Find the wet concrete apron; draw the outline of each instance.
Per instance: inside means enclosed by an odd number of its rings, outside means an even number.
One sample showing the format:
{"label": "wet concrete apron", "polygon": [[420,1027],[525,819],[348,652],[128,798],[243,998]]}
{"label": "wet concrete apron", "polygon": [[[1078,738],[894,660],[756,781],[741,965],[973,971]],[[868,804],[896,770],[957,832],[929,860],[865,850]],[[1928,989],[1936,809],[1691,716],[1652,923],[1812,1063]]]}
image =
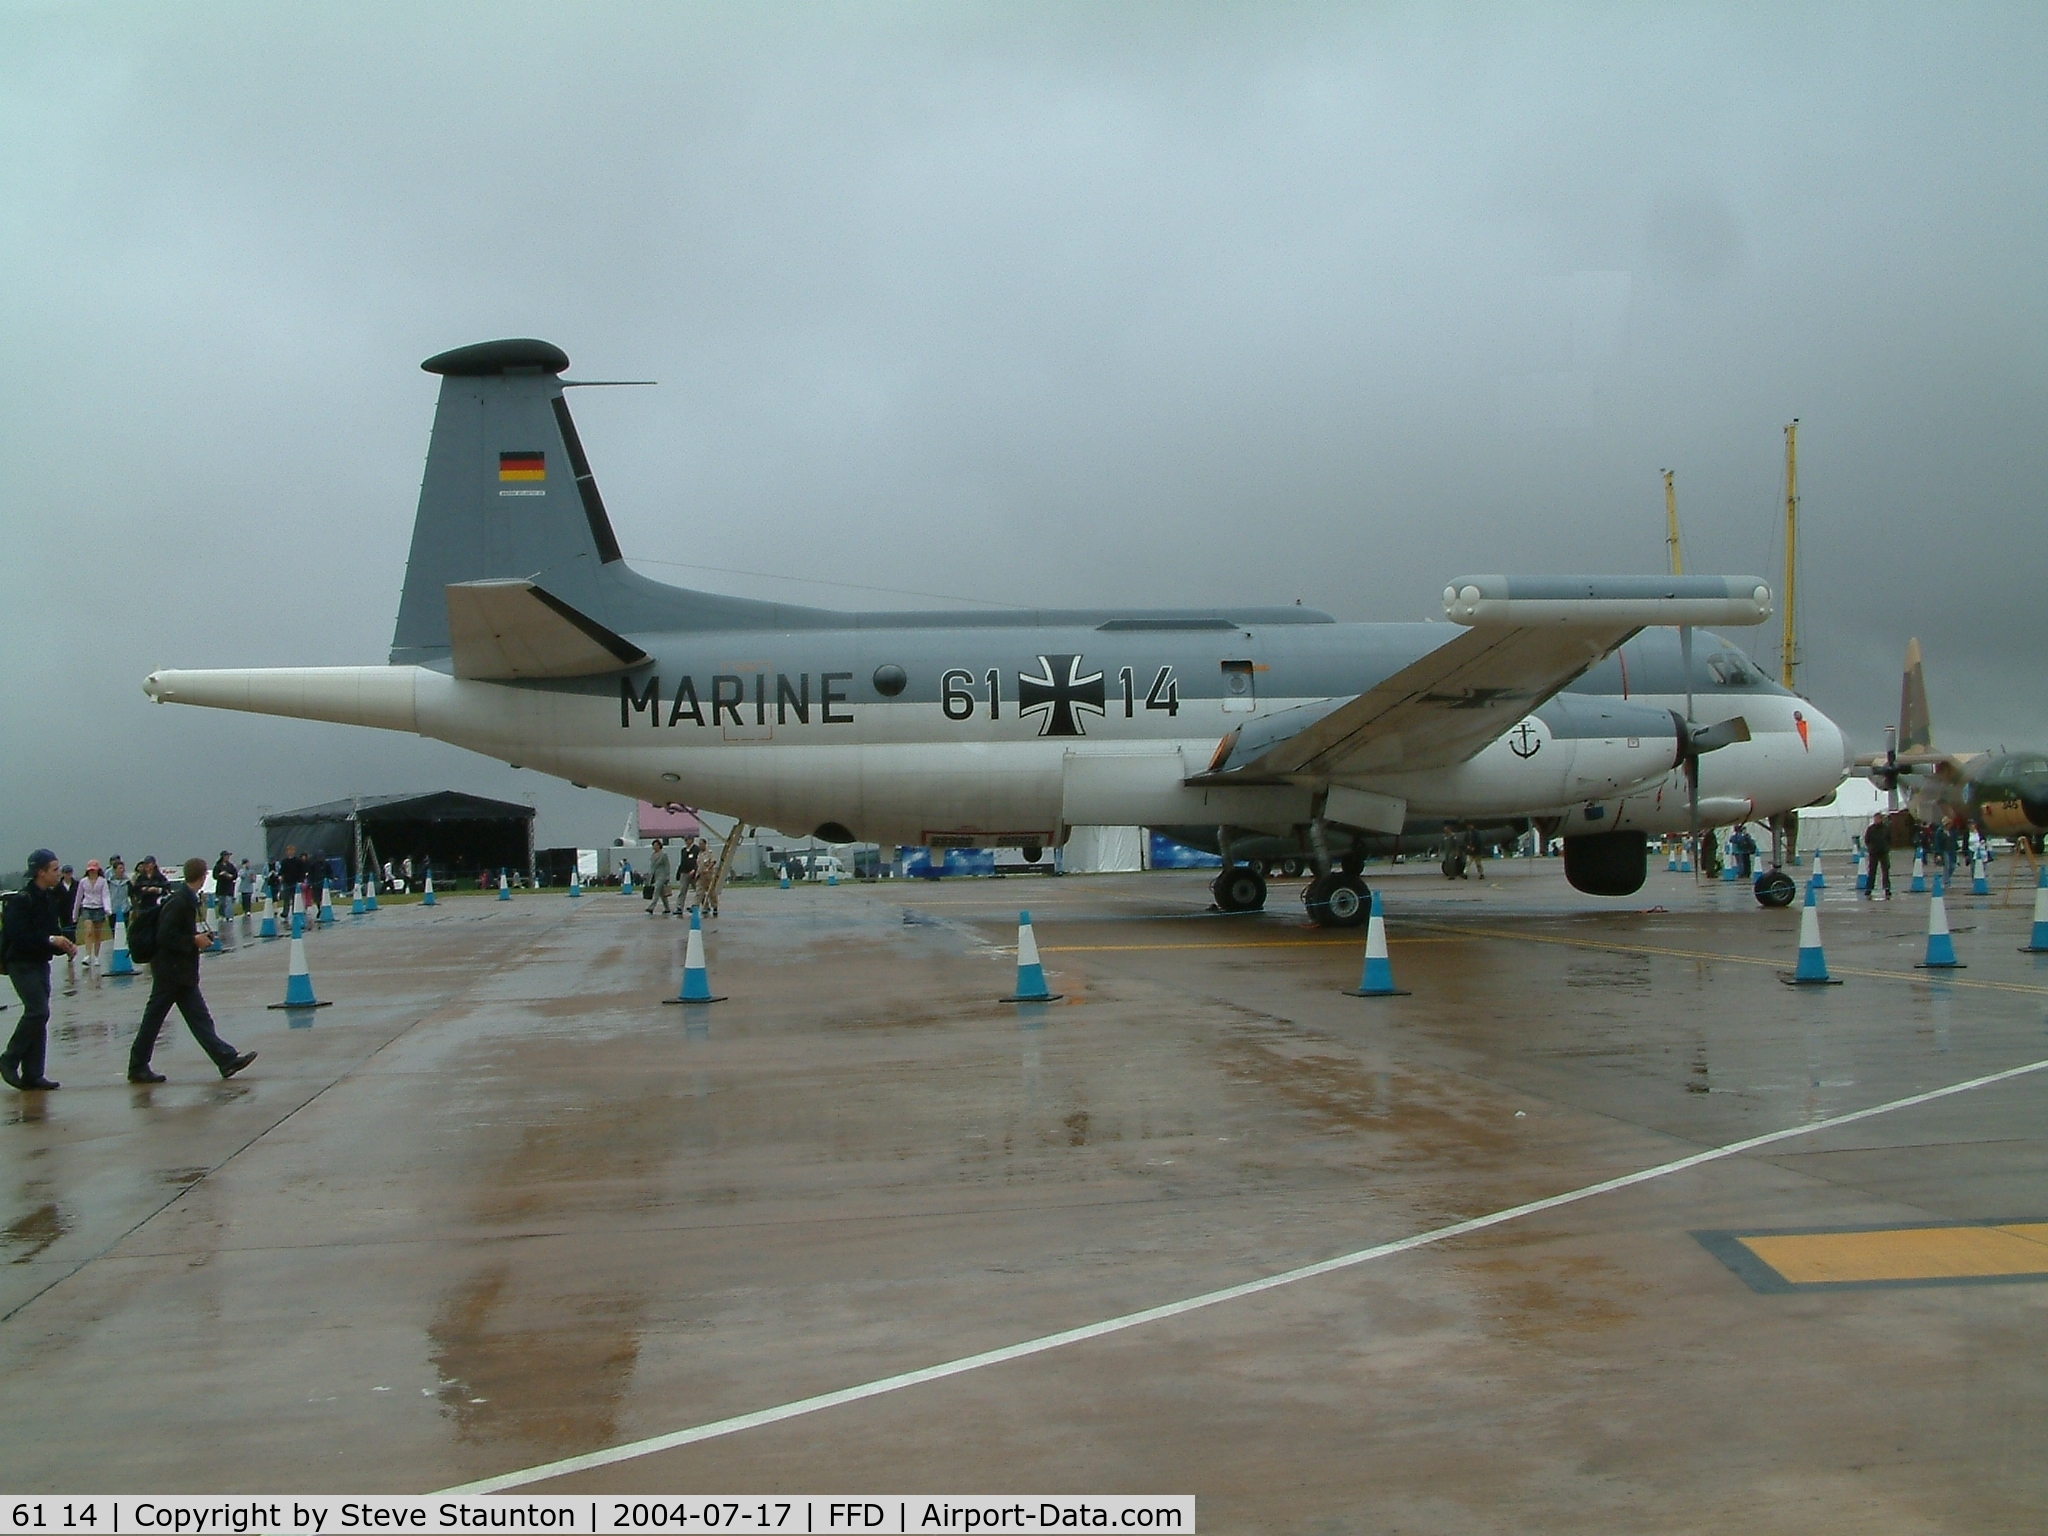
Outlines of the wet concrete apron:
{"label": "wet concrete apron", "polygon": [[[1290,885],[1256,918],[1204,916],[1198,877],[1158,875],[734,893],[707,935],[718,1006],[673,1008],[682,926],[609,894],[391,909],[308,942],[323,1010],[307,1030],[262,1007],[283,995],[284,945],[249,946],[206,967],[226,1038],[263,1054],[250,1074],[221,1085],[182,1033],[158,1057],[169,1086],[131,1089],[118,1076],[144,987],[90,982],[58,1004],[51,1070],[67,1087],[0,1103],[0,1173],[8,1189],[0,1478],[13,1489],[429,1489],[731,1416],[1227,1285],[1737,1140],[2048,1056],[2048,972],[2015,951],[2027,912],[1956,901],[1960,976],[1918,975],[1920,905],[1826,904],[1829,961],[1850,983],[1820,995],[1783,988],[1798,918],[1662,873],[1625,912],[1571,894],[1553,864],[1489,866],[1488,885],[1389,871],[1399,1000],[1356,1000],[1359,940],[1303,927]],[[2040,1074],[1727,1161],[1428,1249],[1036,1357],[539,1485],[548,1489],[1196,1491],[1208,1530],[2035,1530],[2048,1499],[2048,1287],[2026,1284],[1759,1295],[1690,1234],[1711,1229],[2048,1216],[2047,1082]],[[1006,1006],[1016,906],[1029,904],[1061,1004]]]}

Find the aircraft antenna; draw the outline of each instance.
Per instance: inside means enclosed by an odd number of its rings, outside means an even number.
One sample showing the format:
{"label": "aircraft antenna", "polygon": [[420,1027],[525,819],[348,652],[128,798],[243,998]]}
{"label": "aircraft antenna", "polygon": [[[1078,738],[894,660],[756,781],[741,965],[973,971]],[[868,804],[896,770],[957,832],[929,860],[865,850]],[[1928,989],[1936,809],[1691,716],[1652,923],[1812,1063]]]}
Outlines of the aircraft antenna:
{"label": "aircraft antenna", "polygon": [[1794,692],[1794,675],[1797,662],[1794,621],[1798,501],[1796,458],[1796,437],[1798,422],[1796,418],[1784,428],[1786,449],[1785,530],[1785,568],[1782,597],[1781,685]]}
{"label": "aircraft antenna", "polygon": [[1675,576],[1683,574],[1679,529],[1675,498],[1675,473],[1667,469],[1662,471],[1664,483],[1667,517],[1667,548],[1669,557],[1670,573]]}

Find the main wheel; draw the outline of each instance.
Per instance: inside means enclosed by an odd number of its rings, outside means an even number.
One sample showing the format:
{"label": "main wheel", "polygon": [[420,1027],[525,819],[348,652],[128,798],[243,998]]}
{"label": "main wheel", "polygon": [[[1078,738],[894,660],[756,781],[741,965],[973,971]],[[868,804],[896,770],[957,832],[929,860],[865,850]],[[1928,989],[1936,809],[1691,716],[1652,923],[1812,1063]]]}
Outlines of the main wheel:
{"label": "main wheel", "polygon": [[1267,897],[1266,881],[1256,868],[1249,866],[1233,866],[1221,872],[1212,883],[1212,893],[1219,908],[1227,912],[1250,912],[1262,909]]}
{"label": "main wheel", "polygon": [[1781,870],[1773,870],[1757,876],[1753,887],[1755,898],[1760,905],[1766,908],[1784,908],[1790,906],[1794,900],[1797,892],[1796,882]]}
{"label": "main wheel", "polygon": [[1318,927],[1347,928],[1362,925],[1369,912],[1369,893],[1361,880],[1353,875],[1335,873],[1312,880],[1304,889],[1303,900],[1309,917]]}
{"label": "main wheel", "polygon": [[1292,878],[1300,876],[1302,866],[1300,860],[1296,858],[1283,858],[1280,863],[1280,872],[1284,877]]}

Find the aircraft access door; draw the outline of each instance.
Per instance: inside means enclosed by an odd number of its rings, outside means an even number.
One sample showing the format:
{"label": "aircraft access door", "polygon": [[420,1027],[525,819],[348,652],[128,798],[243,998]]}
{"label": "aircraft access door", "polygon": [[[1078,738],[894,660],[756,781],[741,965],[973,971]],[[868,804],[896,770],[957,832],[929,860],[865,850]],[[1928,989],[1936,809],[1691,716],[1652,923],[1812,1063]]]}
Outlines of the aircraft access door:
{"label": "aircraft access door", "polygon": [[1222,686],[1222,711],[1226,714],[1250,714],[1256,711],[1255,662],[1248,658],[1221,660]]}

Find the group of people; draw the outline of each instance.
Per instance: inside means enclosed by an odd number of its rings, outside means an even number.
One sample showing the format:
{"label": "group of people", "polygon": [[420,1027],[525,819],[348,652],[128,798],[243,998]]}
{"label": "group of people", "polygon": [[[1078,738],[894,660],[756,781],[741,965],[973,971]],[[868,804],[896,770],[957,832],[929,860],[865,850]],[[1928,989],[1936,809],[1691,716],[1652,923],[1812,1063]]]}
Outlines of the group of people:
{"label": "group of people", "polygon": [[675,916],[686,916],[690,905],[696,905],[704,916],[718,916],[718,861],[711,856],[703,837],[683,837],[675,854],[671,856],[664,838],[654,838],[646,886],[648,916],[653,916],[658,903],[664,916],[670,912],[673,899]]}
{"label": "group of people", "polygon": [[[71,965],[80,955],[79,935],[91,931],[86,966],[96,965],[102,927],[113,920],[148,920],[152,987],[128,1058],[128,1080],[147,1085],[167,1080],[150,1066],[162,1025],[174,1006],[223,1079],[235,1076],[255,1060],[256,1052],[241,1052],[221,1039],[199,987],[199,955],[218,947],[219,937],[204,916],[206,887],[220,880],[219,866],[197,857],[185,860],[175,885],[165,879],[154,858],[144,858],[130,877],[117,856],[103,874],[97,860],[88,862],[84,879],[73,878],[51,849],[38,849],[29,856],[24,886],[9,896],[0,912],[0,958],[24,1011],[0,1057],[0,1081],[20,1091],[48,1091],[61,1086],[46,1074],[52,962],[61,954]],[[227,885],[222,910],[232,899],[234,886]]]}
{"label": "group of people", "polygon": [[[104,862],[88,859],[82,877],[68,863],[57,866],[48,897],[61,919],[62,932],[75,946],[65,953],[68,981],[75,984],[78,969],[99,969],[115,923],[128,923],[132,907],[153,905],[172,892],[172,884],[153,855],[140,859],[132,872],[117,853]],[[288,847],[285,857],[260,870],[246,857],[238,860],[226,849],[202,873],[202,902],[225,917],[238,910],[249,915],[259,893],[287,903],[293,891],[303,888],[316,908],[329,873],[325,861],[303,859]]]}
{"label": "group of people", "polygon": [[[1953,882],[1960,858],[1991,860],[1991,847],[1980,831],[1961,821],[1914,825],[1911,845],[1915,856],[1938,868],[1945,882]],[[1890,856],[1896,842],[1892,814],[1880,811],[1873,815],[1861,838],[1868,862],[1862,890],[1866,899],[1875,899],[1881,880],[1885,899],[1892,896]]]}

